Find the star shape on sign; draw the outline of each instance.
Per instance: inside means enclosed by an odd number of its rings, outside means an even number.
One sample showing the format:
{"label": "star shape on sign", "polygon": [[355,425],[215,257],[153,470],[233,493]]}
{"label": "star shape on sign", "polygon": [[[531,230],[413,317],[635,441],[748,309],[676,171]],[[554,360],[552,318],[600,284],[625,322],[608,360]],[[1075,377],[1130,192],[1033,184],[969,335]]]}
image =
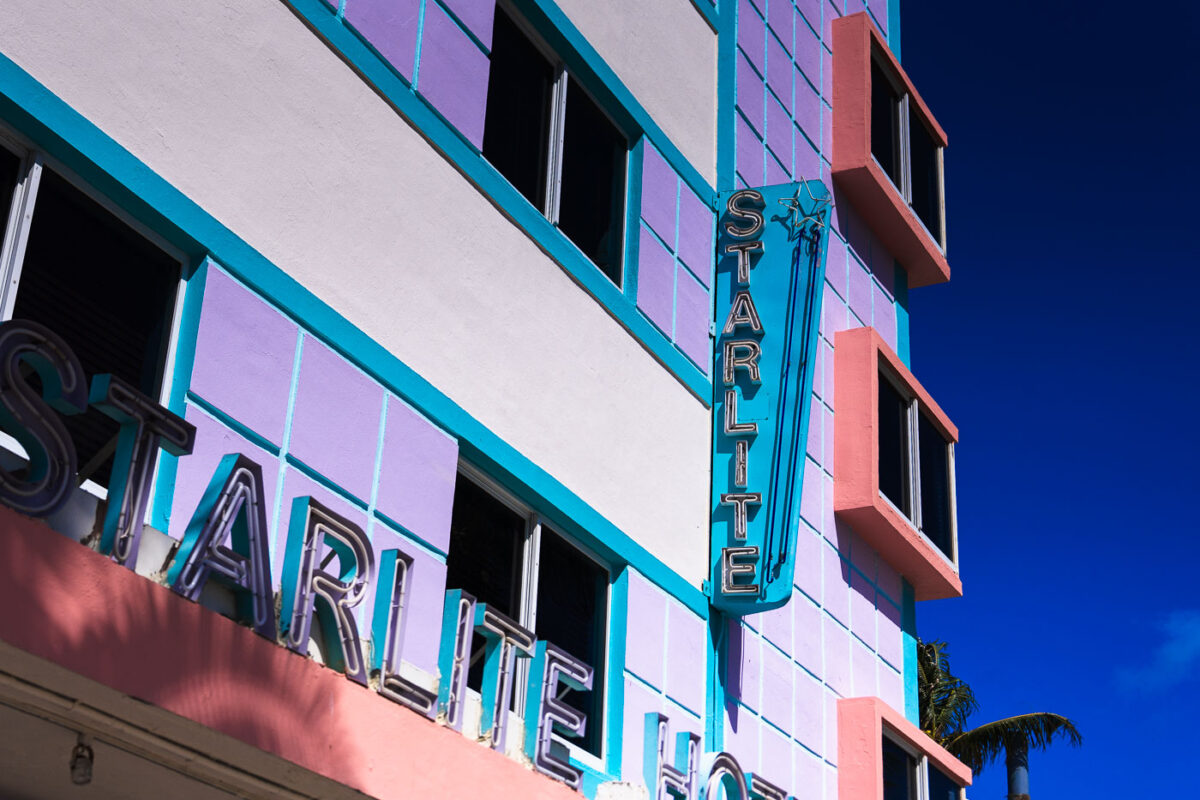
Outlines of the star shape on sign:
{"label": "star shape on sign", "polygon": [[[830,200],[826,197],[818,197],[813,194],[808,182],[800,176],[799,185],[793,197],[780,199],[778,202],[788,208],[790,224],[794,233],[793,238],[802,234],[810,222],[818,228],[824,227],[826,213]],[[808,213],[804,211],[804,194],[807,194],[808,204],[811,209]]]}

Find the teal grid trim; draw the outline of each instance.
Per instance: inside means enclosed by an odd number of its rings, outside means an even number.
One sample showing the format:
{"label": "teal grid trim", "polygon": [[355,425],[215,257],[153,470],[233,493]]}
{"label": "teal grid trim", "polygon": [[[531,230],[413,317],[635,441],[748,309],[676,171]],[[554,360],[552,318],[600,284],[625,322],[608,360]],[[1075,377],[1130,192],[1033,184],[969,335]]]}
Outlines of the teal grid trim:
{"label": "teal grid trim", "polygon": [[608,667],[607,676],[605,766],[607,773],[616,776],[621,776],[623,747],[623,726],[625,705],[624,690],[624,676],[626,672],[626,647],[629,618],[629,570],[628,566],[616,572],[610,587],[610,613]]}
{"label": "teal grid trim", "polygon": [[895,274],[895,302],[897,333],[897,354],[906,367],[911,369],[910,338],[909,293],[907,272],[897,261],[894,268]]}
{"label": "teal grid trim", "polygon": [[[171,412],[181,416],[185,415],[187,389],[190,384],[195,358],[196,340],[209,262],[205,258],[186,280],[177,338],[168,407]],[[151,511],[151,525],[159,530],[166,531],[169,525],[170,499],[173,495],[179,458],[164,450],[160,452]]]}
{"label": "teal grid trim", "polygon": [[905,695],[905,717],[916,726],[920,724],[919,698],[918,685],[916,616],[915,593],[908,581],[904,579],[902,591],[903,598],[901,607],[904,655],[903,676]]}
{"label": "teal grid trim", "polygon": [[[703,17],[707,23],[714,32],[719,32],[720,28],[720,23],[719,14],[715,0],[692,0],[692,4]],[[726,4],[729,1],[725,0]]]}

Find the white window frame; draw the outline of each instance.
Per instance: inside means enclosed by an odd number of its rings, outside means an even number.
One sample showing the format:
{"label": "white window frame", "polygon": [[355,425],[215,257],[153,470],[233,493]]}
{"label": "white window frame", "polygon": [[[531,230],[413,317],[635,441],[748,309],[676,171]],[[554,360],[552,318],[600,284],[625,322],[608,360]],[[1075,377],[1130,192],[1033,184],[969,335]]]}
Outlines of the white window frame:
{"label": "white window frame", "polygon": [[[592,551],[561,532],[541,515],[519,500],[478,468],[468,462],[459,460],[458,474],[469,480],[525,520],[521,551],[518,556],[520,565],[517,622],[537,637],[536,616],[541,539],[543,527],[549,528],[604,571],[608,577],[605,593],[604,646],[602,664],[593,665],[593,691],[599,692],[599,703],[602,710],[599,753],[595,754],[552,731],[553,740],[567,748],[571,759],[603,772],[608,747],[607,734],[609,723],[607,668],[611,656],[612,614],[612,569]],[[515,687],[527,686],[529,665],[528,659],[518,659]],[[524,721],[526,710],[526,694],[518,689],[516,693],[516,712]],[[589,718],[589,726],[595,722]]]}
{"label": "white window frame", "polygon": [[[880,164],[881,170],[900,194],[906,204],[912,209],[911,136],[912,117],[910,100],[911,96],[901,81],[895,76],[883,57],[878,54],[876,47],[871,47],[871,60],[899,98],[894,134],[896,138],[896,157],[900,181],[899,186]],[[937,144],[935,161],[938,187],[936,205],[941,233],[940,237],[933,234],[913,208],[913,216],[945,256],[947,252],[944,171],[944,147]],[[875,163],[879,164],[872,147],[871,156]],[[924,125],[922,121],[918,119],[915,124]]]}
{"label": "white window frame", "polygon": [[958,564],[958,542],[955,459],[955,443],[947,440],[948,499],[950,522],[950,553],[946,553],[924,532],[921,505],[921,490],[919,424],[922,411],[919,399],[889,367],[880,360],[878,367],[880,380],[884,380],[893,388],[906,404],[906,422],[908,482],[907,499],[913,513],[907,514],[900,508],[879,488],[878,494],[901,515],[907,519],[918,532],[944,560],[956,569]]}
{"label": "white window frame", "polygon": [[[0,242],[0,322],[10,320],[15,307],[29,234],[32,224],[42,173],[47,167],[179,264],[179,270],[166,346],[161,367],[160,389],[157,403],[167,408],[173,389],[183,307],[191,259],[82,180],[71,169],[40,149],[33,143],[0,125],[0,145],[20,159],[19,176],[14,190],[8,218],[3,224],[3,238]],[[16,439],[0,431],[0,446],[22,459],[28,459],[28,454]],[[102,501],[107,500],[107,488],[88,478],[78,488]],[[145,525],[150,523],[153,506],[152,502],[146,509]],[[157,467],[150,496],[155,498],[158,476]]]}
{"label": "white window frame", "polygon": [[[907,754],[916,761],[915,770],[915,776],[916,796],[910,800],[930,800],[929,779],[930,761],[927,754],[911,746],[889,727],[885,723],[882,729],[884,738]],[[965,800],[965,787],[958,786],[958,800]]]}
{"label": "white window frame", "polygon": [[[537,51],[551,64],[554,74],[551,90],[551,108],[546,162],[545,199],[540,212],[555,228],[561,231],[559,218],[561,201],[563,156],[565,133],[567,96],[571,73],[563,59],[543,39],[526,19],[510,2],[497,2],[497,8],[505,13]],[[623,188],[618,216],[621,220],[622,238],[620,245],[620,282],[613,282],[618,289],[625,291],[627,280],[626,250],[630,233],[626,224],[630,189],[629,173],[631,148],[626,146],[623,169]],[[576,79],[576,86],[584,91],[588,98],[604,115],[618,132],[625,136],[624,131],[604,106]],[[595,264],[563,231],[563,236],[590,263]],[[613,281],[597,264],[596,269],[608,280]],[[504,179],[509,180],[497,170]]]}

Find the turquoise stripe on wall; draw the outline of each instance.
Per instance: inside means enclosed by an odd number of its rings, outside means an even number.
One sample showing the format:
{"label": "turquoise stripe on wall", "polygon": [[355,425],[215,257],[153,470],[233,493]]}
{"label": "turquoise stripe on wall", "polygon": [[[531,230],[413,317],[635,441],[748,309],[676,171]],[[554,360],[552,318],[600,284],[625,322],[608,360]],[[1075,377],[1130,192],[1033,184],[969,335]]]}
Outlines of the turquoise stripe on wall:
{"label": "turquoise stripe on wall", "polygon": [[[190,278],[186,279],[183,302],[176,339],[175,357],[168,408],[177,415],[184,416],[187,389],[191,382],[203,294],[210,263],[206,258],[192,273]],[[166,532],[177,471],[178,458],[163,449],[160,454],[155,483],[155,491],[151,514],[151,526]]]}
{"label": "turquoise stripe on wall", "polygon": [[909,293],[907,272],[899,263],[895,261],[894,274],[894,288],[897,336],[897,353],[902,362],[911,369],[910,342],[910,320],[908,308],[909,302]]}
{"label": "turquoise stripe on wall", "polygon": [[901,624],[903,637],[904,663],[903,675],[905,695],[905,706],[904,710],[906,718],[915,725],[920,725],[919,699],[917,665],[917,643],[915,593],[910,583],[904,579],[902,586]]}
{"label": "turquoise stripe on wall", "polygon": [[717,4],[718,0],[692,0],[692,4],[703,17],[713,31],[718,33],[720,24]]}

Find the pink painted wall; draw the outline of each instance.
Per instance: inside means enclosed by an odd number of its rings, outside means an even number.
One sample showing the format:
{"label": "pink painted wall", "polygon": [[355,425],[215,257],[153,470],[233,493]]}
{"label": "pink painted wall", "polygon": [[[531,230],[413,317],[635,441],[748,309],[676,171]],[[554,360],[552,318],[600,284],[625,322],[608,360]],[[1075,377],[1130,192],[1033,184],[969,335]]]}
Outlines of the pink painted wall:
{"label": "pink painted wall", "polygon": [[562,785],[387,700],[307,658],[295,654],[56,533],[40,523],[0,507],[0,603],[11,612],[0,616],[0,639],[111,688],[167,710],[374,797],[529,798],[568,800],[579,796]]}

